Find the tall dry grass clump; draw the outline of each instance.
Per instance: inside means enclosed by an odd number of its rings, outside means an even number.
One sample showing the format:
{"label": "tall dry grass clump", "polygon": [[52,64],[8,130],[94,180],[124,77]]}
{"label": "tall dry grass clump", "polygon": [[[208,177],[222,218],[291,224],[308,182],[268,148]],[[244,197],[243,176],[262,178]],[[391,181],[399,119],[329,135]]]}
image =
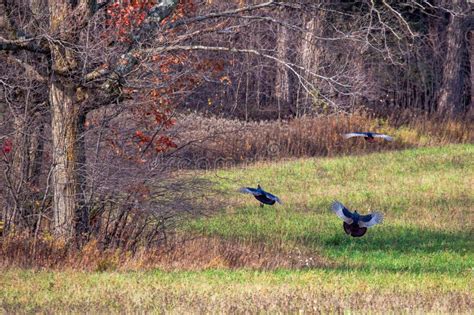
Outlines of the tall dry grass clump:
{"label": "tall dry grass clump", "polygon": [[63,242],[47,235],[34,239],[25,234],[0,238],[0,269],[6,269],[12,267],[46,269],[61,270],[66,269],[90,271],[110,271],[149,270],[158,268],[164,270],[200,270],[216,268],[232,269],[237,268],[247,268],[265,270],[272,270],[280,268],[300,269],[306,267],[328,267],[334,264],[316,253],[299,249],[291,250],[273,245],[261,244],[251,244],[243,241],[227,240],[211,237],[195,236],[175,237],[164,244],[152,248],[148,247],[141,247],[130,250],[123,248],[106,248],[96,239],[92,239],[80,248],[69,242]]}

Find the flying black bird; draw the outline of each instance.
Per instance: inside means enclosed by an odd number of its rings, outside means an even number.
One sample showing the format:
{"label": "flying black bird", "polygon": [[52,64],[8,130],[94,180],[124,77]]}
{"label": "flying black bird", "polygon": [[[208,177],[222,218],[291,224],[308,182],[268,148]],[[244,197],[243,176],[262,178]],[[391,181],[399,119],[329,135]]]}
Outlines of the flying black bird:
{"label": "flying black bird", "polygon": [[272,194],[265,191],[264,190],[260,185],[257,185],[257,188],[243,187],[240,190],[241,193],[252,194],[259,202],[260,200],[260,207],[264,207],[264,204],[271,205],[275,204],[275,202],[282,204],[281,200],[276,196]]}
{"label": "flying black bird", "polygon": [[388,141],[393,141],[393,138],[387,135],[383,134],[368,132],[355,132],[351,133],[347,133],[343,135],[345,139],[351,138],[354,137],[364,137],[365,140],[369,142],[375,142],[375,138],[381,138]]}
{"label": "flying black bird", "polygon": [[331,206],[331,210],[344,221],[343,226],[345,233],[354,237],[359,237],[363,236],[366,232],[368,227],[370,227],[382,222],[383,220],[383,215],[378,212],[371,213],[366,215],[361,215],[356,211],[352,212],[346,208],[343,204],[337,201],[334,201]]}

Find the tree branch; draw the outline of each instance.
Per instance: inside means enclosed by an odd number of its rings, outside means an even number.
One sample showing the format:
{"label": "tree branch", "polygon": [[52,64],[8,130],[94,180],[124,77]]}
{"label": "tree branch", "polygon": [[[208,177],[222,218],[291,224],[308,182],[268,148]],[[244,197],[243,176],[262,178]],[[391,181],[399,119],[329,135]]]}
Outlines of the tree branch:
{"label": "tree branch", "polygon": [[[136,53],[131,45],[128,53],[122,55],[116,67],[111,70],[102,69],[98,68],[85,75],[84,79],[86,82],[98,79],[108,75],[108,80],[103,84],[103,89],[112,92],[117,83],[118,80],[131,72],[138,63],[138,59],[133,55]],[[158,27],[160,22],[170,15],[178,5],[179,0],[161,0],[159,3],[152,7],[139,32],[134,38],[135,42],[138,42],[143,34],[149,34],[154,28]]]}
{"label": "tree branch", "polygon": [[8,56],[7,58],[17,63],[22,67],[25,69],[26,73],[27,76],[32,78],[40,82],[45,82],[48,80],[43,76],[31,65],[13,56]]}
{"label": "tree branch", "polygon": [[101,78],[111,73],[111,70],[107,68],[105,68],[101,67],[103,68],[98,68],[90,72],[84,76],[84,81],[86,82],[90,82]]}
{"label": "tree branch", "polygon": [[251,11],[275,5],[276,1],[272,0],[260,4],[247,6],[242,8],[216,13],[212,13],[204,16],[200,16],[184,20],[178,21],[174,23],[169,24],[166,29],[173,28],[191,23],[198,22],[209,19],[217,18],[235,15],[235,14],[245,12]]}
{"label": "tree branch", "polygon": [[389,9],[403,25],[405,25],[406,28],[412,37],[415,37],[415,35],[413,31],[411,30],[410,26],[406,20],[405,20],[401,14],[392,7],[384,0],[382,0],[383,5]]}
{"label": "tree branch", "polygon": [[161,22],[167,17],[171,15],[178,5],[180,0],[161,0],[160,2],[152,7],[149,12],[138,32],[134,37],[134,41],[138,42],[144,34],[148,34],[158,27]]}
{"label": "tree branch", "polygon": [[36,39],[16,40],[9,40],[2,37],[0,37],[0,50],[9,51],[19,51],[23,50],[30,51],[35,53],[48,54],[50,53],[49,49],[40,46],[33,42]]}
{"label": "tree branch", "polygon": [[[106,69],[96,69],[85,75],[83,79],[87,82],[99,79],[105,76],[109,76],[109,80],[104,85],[104,89],[109,90],[111,87],[111,82],[116,81],[130,72],[137,64],[139,60],[133,55],[137,52],[131,48],[129,52],[123,55],[114,70]],[[141,28],[136,36],[134,36],[134,41],[138,42],[144,34],[149,34],[153,29],[157,28],[160,22],[171,14],[177,6],[180,0],[162,0],[151,9]],[[177,22],[170,24],[166,29],[172,28],[189,23],[202,21],[208,19],[234,15],[238,13],[245,12],[272,6],[277,2],[275,0],[271,0],[266,2],[241,8],[197,17]]]}

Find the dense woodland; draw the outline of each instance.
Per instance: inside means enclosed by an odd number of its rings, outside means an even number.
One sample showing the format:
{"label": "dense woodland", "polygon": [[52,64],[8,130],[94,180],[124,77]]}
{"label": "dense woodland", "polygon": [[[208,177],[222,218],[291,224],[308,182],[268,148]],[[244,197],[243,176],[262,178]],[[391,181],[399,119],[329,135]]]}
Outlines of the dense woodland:
{"label": "dense woodland", "polygon": [[[450,120],[471,123],[474,116],[474,2],[466,0],[363,0],[357,1],[285,0],[1,0],[0,5],[0,167],[0,236],[23,234],[36,242],[43,235],[53,235],[58,239],[72,239],[78,246],[96,237],[104,248],[160,244],[167,236],[167,228],[176,224],[178,214],[194,214],[210,207],[206,200],[210,188],[203,182],[192,177],[176,177],[169,165],[179,153],[216,135],[212,123],[200,124],[194,120],[215,117],[252,123],[265,119],[268,126],[286,120],[290,126],[300,126],[312,116],[322,123],[324,119],[363,112],[381,118],[400,115],[414,119]],[[190,128],[201,129],[202,138],[188,137]],[[214,141],[227,141],[222,135]],[[300,154],[318,154],[308,150]],[[238,130],[227,130],[234,135]]]}

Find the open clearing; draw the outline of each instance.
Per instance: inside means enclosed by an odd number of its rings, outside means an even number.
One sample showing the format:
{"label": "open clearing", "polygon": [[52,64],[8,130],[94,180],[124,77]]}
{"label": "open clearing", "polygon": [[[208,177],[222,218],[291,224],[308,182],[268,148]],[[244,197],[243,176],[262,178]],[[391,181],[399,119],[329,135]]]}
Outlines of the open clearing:
{"label": "open clearing", "polygon": [[[373,311],[472,312],[474,308],[474,145],[451,145],[450,146],[327,159],[305,159],[274,163],[265,163],[208,173],[204,175],[214,181],[228,205],[221,213],[189,223],[184,229],[188,233],[239,242],[258,248],[259,244],[301,254],[302,263],[307,268],[269,270],[229,269],[225,261],[216,262],[213,269],[189,271],[95,272],[69,271],[40,271],[8,269],[2,271],[0,285],[0,310],[8,312],[20,311],[137,311],[205,312],[308,311]],[[372,228],[360,239],[348,237],[342,230],[342,222],[327,209],[334,198],[363,213],[375,208],[385,214],[385,224]],[[258,183],[285,201],[281,206],[259,208],[258,203],[253,197],[236,193],[239,187],[245,185],[254,186]]]}

